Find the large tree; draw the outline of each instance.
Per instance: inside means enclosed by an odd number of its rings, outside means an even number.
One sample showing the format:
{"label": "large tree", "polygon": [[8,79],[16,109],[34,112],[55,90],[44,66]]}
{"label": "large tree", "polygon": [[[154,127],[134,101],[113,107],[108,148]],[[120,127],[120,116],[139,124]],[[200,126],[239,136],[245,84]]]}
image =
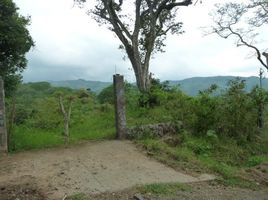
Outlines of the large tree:
{"label": "large tree", "polygon": [[260,32],[264,26],[267,26],[268,22],[268,0],[250,0],[245,3],[232,3],[220,4],[216,5],[216,10],[210,14],[214,20],[214,24],[209,32],[210,33],[215,33],[221,37],[226,39],[233,36],[236,40],[236,45],[240,47],[241,46],[247,47],[252,50],[254,54],[262,66],[268,70],[268,56],[267,49],[263,49],[259,48],[260,42],[258,43]]}
{"label": "large tree", "polygon": [[27,29],[27,24],[28,26],[30,21],[29,17],[24,17],[18,14],[18,9],[15,4],[12,0],[1,0],[0,7],[0,75],[4,79],[6,92],[10,95],[10,92],[14,91],[21,78],[20,73],[26,68],[27,62],[25,55],[31,48],[34,44],[34,43]]}
{"label": "large tree", "polygon": [[[122,44],[120,47],[125,50],[134,70],[138,87],[140,91],[145,92],[149,90],[150,86],[150,74],[149,70],[150,60],[153,54],[157,52],[163,52],[164,41],[168,32],[175,34],[175,33],[179,34],[183,33],[182,29],[182,22],[178,22],[176,19],[176,14],[179,7],[192,5],[192,0],[134,0],[130,1],[120,0],[96,0],[97,2],[95,9],[89,11],[88,13],[93,16],[98,23],[108,25],[110,30],[113,31],[120,40]],[[88,0],[74,0],[77,2],[83,4]],[[134,6],[133,12],[131,14],[131,8]]]}

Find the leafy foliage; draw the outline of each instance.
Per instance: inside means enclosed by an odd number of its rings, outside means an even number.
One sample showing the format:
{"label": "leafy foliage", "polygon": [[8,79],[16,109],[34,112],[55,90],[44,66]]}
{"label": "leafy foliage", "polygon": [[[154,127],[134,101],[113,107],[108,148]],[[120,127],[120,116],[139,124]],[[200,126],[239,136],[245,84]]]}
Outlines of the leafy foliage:
{"label": "leafy foliage", "polygon": [[26,68],[27,62],[25,55],[30,49],[34,44],[34,43],[27,29],[27,25],[30,23],[30,19],[19,15],[17,11],[18,9],[15,4],[12,0],[2,0],[0,6],[0,76],[2,76],[5,82],[5,86],[7,95],[10,95],[10,92],[14,91],[19,82],[21,78],[20,73]]}
{"label": "leafy foliage", "polygon": [[169,86],[169,82],[167,81],[161,84],[159,79],[153,79],[152,77],[151,81],[151,85],[150,90],[144,93],[140,94],[139,101],[139,106],[149,108],[151,108],[155,106],[160,106],[161,104],[161,102],[165,102],[166,97],[166,93],[171,92],[172,92],[172,87]]}

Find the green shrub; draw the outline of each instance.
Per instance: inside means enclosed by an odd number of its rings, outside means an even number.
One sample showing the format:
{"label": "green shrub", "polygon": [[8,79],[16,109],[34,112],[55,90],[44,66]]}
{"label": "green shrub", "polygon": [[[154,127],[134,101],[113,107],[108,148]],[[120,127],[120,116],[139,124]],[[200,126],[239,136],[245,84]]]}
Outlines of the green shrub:
{"label": "green shrub", "polygon": [[152,79],[151,82],[151,86],[149,91],[145,93],[140,94],[138,101],[139,106],[142,107],[147,108],[151,108],[165,104],[167,99],[168,93],[170,93],[174,91],[174,89],[173,88],[169,86],[169,82],[168,81],[161,83],[159,79]]}
{"label": "green shrub", "polygon": [[257,106],[254,102],[250,95],[245,92],[245,84],[243,80],[236,79],[229,82],[229,87],[227,91],[223,94],[218,108],[219,116],[217,127],[218,129],[218,133],[227,136],[235,138],[240,142],[252,139],[253,135],[257,134],[258,129],[257,128],[257,119],[258,115]]}

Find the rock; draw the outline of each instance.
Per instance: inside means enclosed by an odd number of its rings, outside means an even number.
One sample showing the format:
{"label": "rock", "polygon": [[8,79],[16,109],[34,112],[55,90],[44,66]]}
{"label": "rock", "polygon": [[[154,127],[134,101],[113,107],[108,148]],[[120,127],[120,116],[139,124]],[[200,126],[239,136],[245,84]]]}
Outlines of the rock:
{"label": "rock", "polygon": [[170,146],[174,147],[179,145],[180,143],[181,145],[181,139],[177,136],[165,136],[164,138],[163,136],[163,140],[162,138],[163,142],[164,142]]}
{"label": "rock", "polygon": [[139,193],[138,193],[134,195],[134,199],[137,200],[144,200],[141,194]]}
{"label": "rock", "polygon": [[153,156],[155,154],[152,152],[148,151],[147,154],[149,156]]}

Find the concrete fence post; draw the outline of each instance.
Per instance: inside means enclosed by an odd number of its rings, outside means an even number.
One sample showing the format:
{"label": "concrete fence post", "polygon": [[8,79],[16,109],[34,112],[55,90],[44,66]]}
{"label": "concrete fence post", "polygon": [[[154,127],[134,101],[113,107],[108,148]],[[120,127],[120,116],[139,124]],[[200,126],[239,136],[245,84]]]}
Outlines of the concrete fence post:
{"label": "concrete fence post", "polygon": [[119,139],[125,139],[126,137],[126,124],[125,105],[125,99],[124,84],[124,80],[123,76],[117,74],[113,76],[114,89],[115,107],[115,112],[116,130],[116,138]]}
{"label": "concrete fence post", "polygon": [[0,153],[7,153],[8,151],[8,141],[6,125],[5,110],[5,100],[4,87],[4,83],[2,78],[0,76]]}

